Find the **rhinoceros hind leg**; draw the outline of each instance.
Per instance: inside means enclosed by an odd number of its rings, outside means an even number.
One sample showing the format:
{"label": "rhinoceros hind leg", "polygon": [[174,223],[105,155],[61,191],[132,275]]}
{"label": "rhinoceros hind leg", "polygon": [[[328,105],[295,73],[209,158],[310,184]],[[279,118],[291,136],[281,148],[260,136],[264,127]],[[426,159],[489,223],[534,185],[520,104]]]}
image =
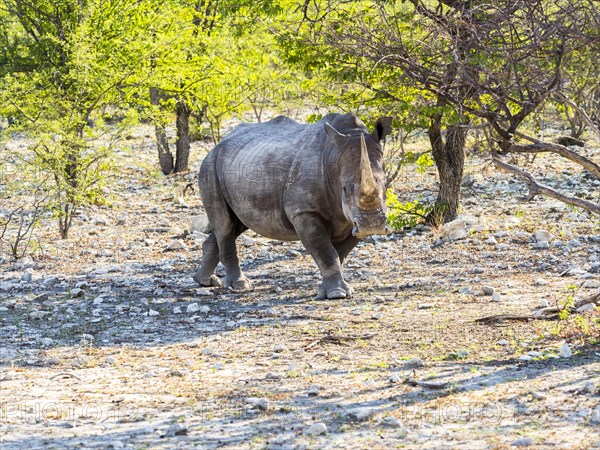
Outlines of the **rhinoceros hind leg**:
{"label": "rhinoceros hind leg", "polygon": [[203,244],[202,259],[201,265],[193,277],[196,282],[202,286],[208,287],[221,286],[222,284],[218,277],[214,273],[216,267],[219,261],[219,251],[216,238],[213,232],[211,232]]}

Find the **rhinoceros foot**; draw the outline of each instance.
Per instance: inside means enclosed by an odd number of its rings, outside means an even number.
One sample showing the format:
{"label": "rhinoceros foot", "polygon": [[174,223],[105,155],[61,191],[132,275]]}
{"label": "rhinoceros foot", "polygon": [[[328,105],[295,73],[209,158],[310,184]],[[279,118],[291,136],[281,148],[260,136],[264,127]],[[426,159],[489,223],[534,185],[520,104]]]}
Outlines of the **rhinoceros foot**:
{"label": "rhinoceros foot", "polygon": [[219,278],[215,275],[214,274],[208,277],[202,275],[198,273],[196,273],[193,277],[194,281],[195,281],[200,285],[206,287],[218,287],[222,286],[222,284]]}
{"label": "rhinoceros foot", "polygon": [[321,285],[318,292],[317,297],[319,299],[335,299],[351,297],[352,295],[352,289],[345,281],[341,280],[337,280],[333,281],[324,281]]}
{"label": "rhinoceros foot", "polygon": [[230,289],[234,291],[243,291],[252,289],[252,286],[250,282],[247,278],[243,277],[240,278],[236,280],[226,280],[225,283],[225,287]]}

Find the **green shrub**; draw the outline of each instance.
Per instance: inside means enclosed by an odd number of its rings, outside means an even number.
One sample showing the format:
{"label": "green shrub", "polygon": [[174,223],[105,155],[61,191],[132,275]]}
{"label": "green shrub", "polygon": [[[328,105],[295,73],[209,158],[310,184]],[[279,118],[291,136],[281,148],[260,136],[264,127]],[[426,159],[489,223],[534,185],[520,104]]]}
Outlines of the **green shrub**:
{"label": "green shrub", "polygon": [[398,198],[389,188],[386,193],[386,201],[388,209],[388,222],[393,231],[401,231],[406,228],[413,228],[418,224],[424,222],[428,213],[433,209],[432,205],[421,203],[418,199],[414,201],[409,201],[403,204]]}

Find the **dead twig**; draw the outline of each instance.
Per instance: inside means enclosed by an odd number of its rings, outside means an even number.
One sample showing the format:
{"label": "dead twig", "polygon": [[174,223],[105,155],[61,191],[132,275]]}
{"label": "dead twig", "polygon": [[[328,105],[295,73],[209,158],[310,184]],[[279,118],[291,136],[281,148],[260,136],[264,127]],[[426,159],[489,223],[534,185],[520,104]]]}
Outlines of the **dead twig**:
{"label": "dead twig", "polygon": [[344,345],[344,341],[367,340],[373,338],[377,333],[372,333],[359,336],[351,335],[336,335],[329,333],[328,334],[311,342],[304,347],[304,350],[307,350],[321,344],[329,343],[339,345]]}
{"label": "dead twig", "polygon": [[50,380],[53,380],[59,377],[66,378],[74,378],[78,380],[79,381],[83,381],[79,377],[71,373],[65,372],[61,372],[51,377]]}
{"label": "dead twig", "polygon": [[506,321],[518,321],[541,320],[553,320],[557,318],[561,311],[577,312],[578,309],[588,304],[600,305],[600,292],[591,296],[577,301],[571,306],[566,308],[554,307],[550,307],[539,309],[533,314],[504,314],[484,317],[479,319],[476,319],[475,322],[489,325]]}

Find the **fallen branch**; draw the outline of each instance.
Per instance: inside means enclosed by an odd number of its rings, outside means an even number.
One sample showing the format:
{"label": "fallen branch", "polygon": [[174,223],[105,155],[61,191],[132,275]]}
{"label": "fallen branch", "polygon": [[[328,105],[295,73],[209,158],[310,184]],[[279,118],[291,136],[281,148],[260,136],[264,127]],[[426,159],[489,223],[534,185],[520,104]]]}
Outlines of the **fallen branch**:
{"label": "fallen branch", "polygon": [[533,314],[520,314],[522,315],[514,314],[502,314],[500,315],[488,316],[481,318],[475,320],[476,323],[488,324],[498,323],[506,321],[527,321],[536,319]]}
{"label": "fallen branch", "polygon": [[320,344],[330,343],[338,345],[343,345],[344,341],[367,340],[373,338],[377,333],[369,333],[371,334],[360,335],[362,336],[344,335],[340,335],[328,334],[311,342],[303,348],[307,350]]}
{"label": "fallen branch", "polygon": [[79,377],[71,373],[65,372],[61,372],[51,377],[50,380],[53,380],[59,377],[64,378],[74,378],[78,380],[79,381],[83,381]]}
{"label": "fallen branch", "polygon": [[600,292],[599,292],[589,297],[579,300],[569,307],[568,308],[552,307],[543,308],[538,310],[533,314],[509,314],[489,316],[474,320],[476,323],[489,324],[499,323],[505,321],[518,321],[541,320],[553,320],[559,317],[560,312],[564,311],[575,312],[581,307],[589,304],[600,305]]}
{"label": "fallen branch", "polygon": [[529,188],[529,195],[527,199],[528,201],[532,199],[537,195],[544,195],[555,199],[567,204],[581,208],[599,216],[600,216],[600,205],[590,201],[566,194],[561,193],[552,188],[540,183],[529,173],[511,164],[502,161],[493,155],[492,160],[497,167],[521,178],[524,179]]}
{"label": "fallen branch", "polygon": [[406,377],[405,383],[409,384],[409,385],[432,389],[442,389],[447,388],[450,384],[449,382],[435,381],[421,381],[417,380],[412,376]]}

